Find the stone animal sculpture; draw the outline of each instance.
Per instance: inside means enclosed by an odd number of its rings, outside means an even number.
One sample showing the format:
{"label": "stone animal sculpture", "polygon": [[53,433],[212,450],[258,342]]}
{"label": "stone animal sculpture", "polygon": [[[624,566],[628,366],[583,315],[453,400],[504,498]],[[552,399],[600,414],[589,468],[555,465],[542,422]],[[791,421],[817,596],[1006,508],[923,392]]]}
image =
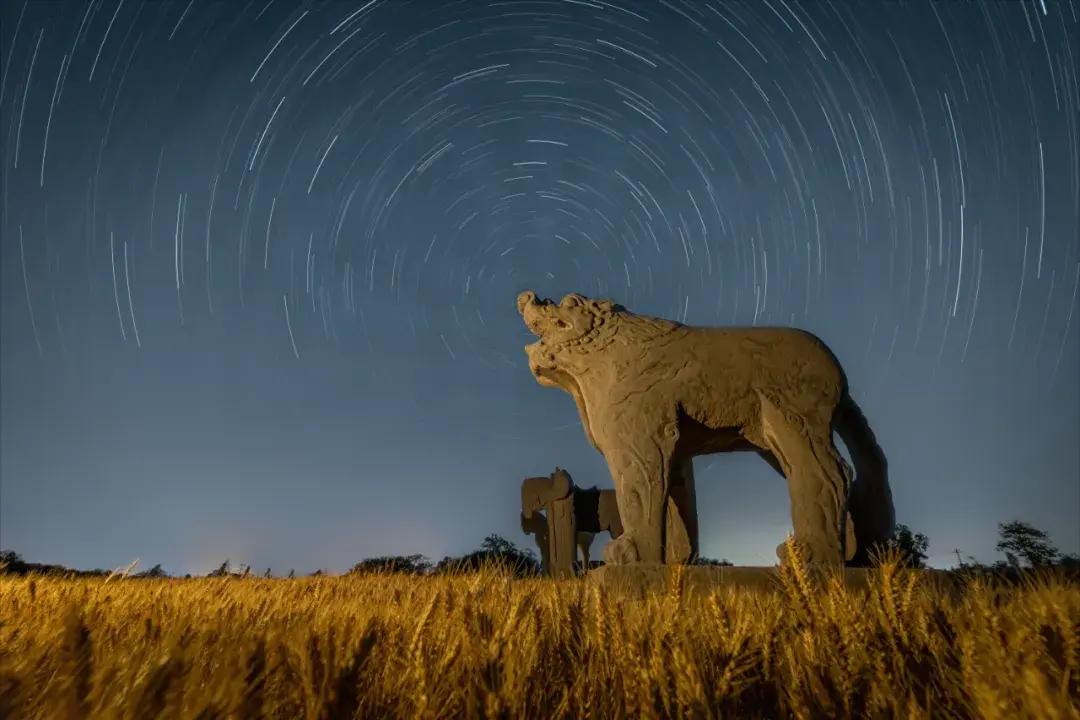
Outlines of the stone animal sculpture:
{"label": "stone animal sculpture", "polygon": [[[530,515],[521,512],[521,528],[523,533],[533,536],[541,558],[541,569],[544,574],[553,575],[566,575],[571,573],[574,558],[559,556],[560,562],[557,570],[553,567],[550,541],[551,533],[548,526],[548,517],[543,511],[535,511]],[[590,549],[596,533],[575,531],[573,536],[583,559],[583,566],[587,568],[590,562]]]}
{"label": "stone animal sculpture", "polygon": [[546,573],[555,576],[572,575],[578,549],[583,557],[583,566],[587,568],[590,562],[590,548],[596,534],[607,531],[614,538],[623,533],[614,491],[577,488],[568,472],[558,467],[550,476],[527,478],[521,484],[521,526],[524,533],[533,535],[540,551],[542,567]]}
{"label": "stone animal sculpture", "polygon": [[[809,561],[819,563],[865,562],[868,548],[891,538],[894,517],[886,460],[862,412],[850,396],[844,371],[830,349],[814,335],[794,328],[691,327],[665,319],[637,315],[612,302],[569,293],[558,305],[527,290],[517,297],[517,308],[529,330],[540,339],[525,348],[531,372],[541,385],[563,389],[574,398],[588,440],[606,459],[614,484],[624,533],[604,549],[607,564],[684,562],[698,553],[698,533],[692,457],[727,451],[755,451],[788,480],[794,536]],[[849,449],[855,465],[855,478],[832,441],[834,429]]]}
{"label": "stone animal sculpture", "polygon": [[591,545],[596,535],[602,532],[608,532],[613,539],[619,537],[623,530],[618,510],[616,494],[613,490],[602,490],[596,487],[584,489],[574,487],[573,491],[575,528],[578,547],[581,551],[583,567],[589,569],[591,560],[590,555]]}

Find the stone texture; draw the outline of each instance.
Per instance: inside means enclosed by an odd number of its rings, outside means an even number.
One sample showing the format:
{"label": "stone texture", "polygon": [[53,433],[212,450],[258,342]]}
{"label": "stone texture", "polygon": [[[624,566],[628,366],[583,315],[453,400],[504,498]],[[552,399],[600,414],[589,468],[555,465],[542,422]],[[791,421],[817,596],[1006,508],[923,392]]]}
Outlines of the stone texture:
{"label": "stone texture", "polygon": [[[848,560],[864,561],[868,548],[891,537],[894,519],[885,458],[865,418],[849,394],[843,369],[829,348],[814,335],[794,328],[692,327],[668,320],[637,315],[612,302],[569,293],[558,305],[527,290],[517,297],[517,305],[526,325],[540,340],[525,347],[530,369],[541,385],[560,388],[574,397],[588,441],[604,455],[612,476],[624,533],[606,547],[607,564],[684,562],[698,551],[698,535],[692,457],[716,452],[754,451],[788,480],[794,536],[812,563],[836,564]],[[855,476],[837,451],[831,435],[837,431],[854,459]]]}

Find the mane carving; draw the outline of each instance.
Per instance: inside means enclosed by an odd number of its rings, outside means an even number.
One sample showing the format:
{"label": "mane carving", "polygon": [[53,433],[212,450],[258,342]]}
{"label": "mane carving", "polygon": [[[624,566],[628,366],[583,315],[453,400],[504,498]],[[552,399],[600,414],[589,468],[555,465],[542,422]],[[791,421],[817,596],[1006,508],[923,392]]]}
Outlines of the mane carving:
{"label": "mane carving", "polygon": [[554,348],[556,353],[567,351],[578,354],[591,354],[607,348],[613,344],[623,347],[643,346],[654,342],[658,339],[683,327],[678,322],[635,314],[618,305],[606,301],[596,303],[590,310],[593,317],[593,328],[582,337],[562,343]]}

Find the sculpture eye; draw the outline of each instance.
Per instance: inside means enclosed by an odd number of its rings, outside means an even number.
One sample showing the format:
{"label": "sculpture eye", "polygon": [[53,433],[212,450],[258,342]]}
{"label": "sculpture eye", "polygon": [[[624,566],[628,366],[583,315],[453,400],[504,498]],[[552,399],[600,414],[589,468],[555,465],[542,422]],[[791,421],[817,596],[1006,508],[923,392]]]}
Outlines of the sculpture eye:
{"label": "sculpture eye", "polygon": [[566,322],[560,319],[555,320],[555,325],[560,329],[564,330],[570,328],[570,325]]}

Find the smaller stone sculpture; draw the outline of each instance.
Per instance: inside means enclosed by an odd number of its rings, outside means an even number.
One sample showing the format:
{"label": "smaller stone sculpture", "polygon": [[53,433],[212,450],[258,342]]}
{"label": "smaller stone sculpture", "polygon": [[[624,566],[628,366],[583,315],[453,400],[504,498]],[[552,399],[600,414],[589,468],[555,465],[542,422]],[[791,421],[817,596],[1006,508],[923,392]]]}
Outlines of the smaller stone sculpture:
{"label": "smaller stone sculpture", "polygon": [[568,472],[558,467],[550,476],[525,479],[522,484],[521,528],[524,533],[533,535],[540,551],[542,567],[545,573],[557,577],[573,576],[578,549],[582,554],[583,567],[588,568],[590,563],[590,548],[596,533],[609,532],[612,538],[618,538],[623,532],[614,490],[586,489],[576,488]]}
{"label": "smaller stone sculpture", "polygon": [[527,521],[542,510],[547,522],[547,533],[548,561],[544,569],[547,574],[558,577],[572,575],[576,541],[574,528],[573,507],[573,484],[569,473],[557,467],[550,476],[527,478],[521,484],[521,511]]}
{"label": "smaller stone sculpture", "polygon": [[608,532],[613,539],[619,537],[623,532],[614,490],[602,490],[598,488],[582,489],[574,487],[572,491],[574,499],[574,517],[577,543],[581,553],[583,567],[589,569],[591,560],[590,555],[591,545],[597,533]]}

